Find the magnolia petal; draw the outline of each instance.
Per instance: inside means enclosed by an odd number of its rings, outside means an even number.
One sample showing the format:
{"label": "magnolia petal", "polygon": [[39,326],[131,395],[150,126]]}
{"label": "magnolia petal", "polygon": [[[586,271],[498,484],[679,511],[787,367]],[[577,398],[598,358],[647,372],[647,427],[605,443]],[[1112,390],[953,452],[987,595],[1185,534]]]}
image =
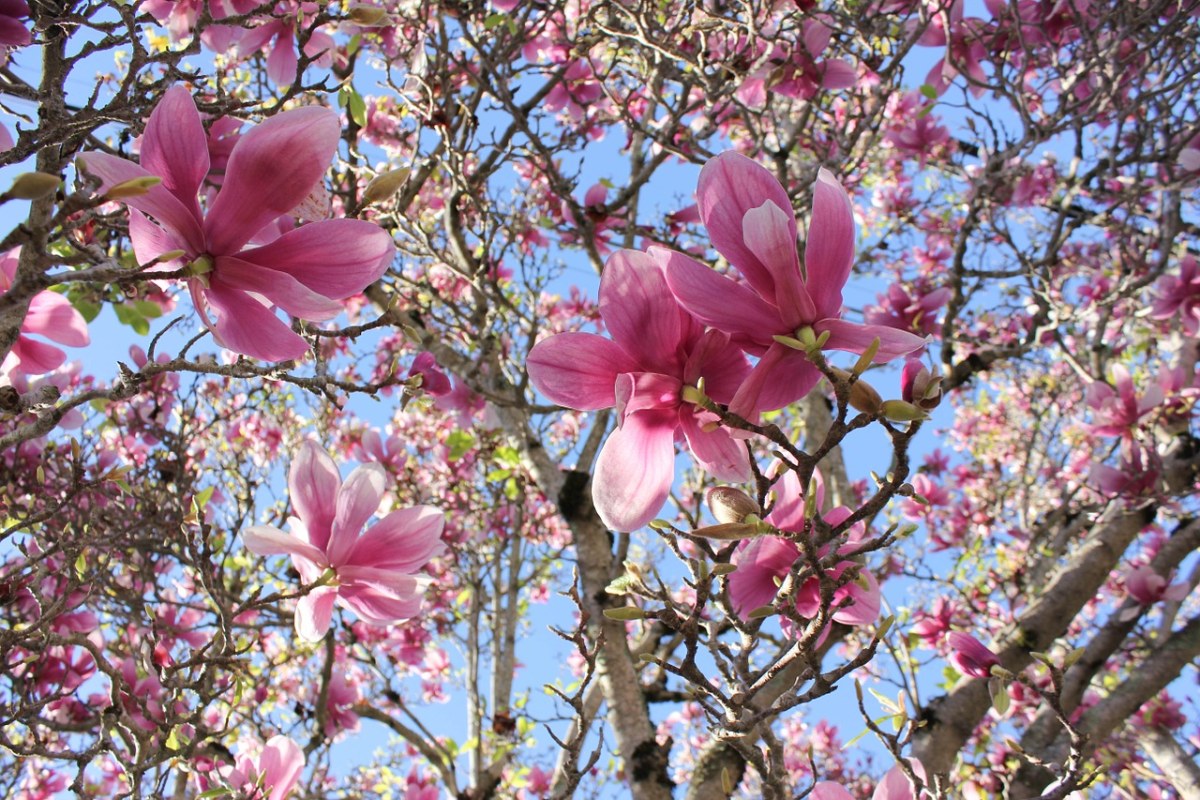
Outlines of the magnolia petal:
{"label": "magnolia petal", "polygon": [[885,363],[895,358],[915,351],[925,346],[926,339],[913,333],[881,325],[863,325],[839,319],[823,319],[813,327],[818,334],[828,331],[830,335],[823,348],[862,354],[877,337],[881,342],[874,359],[874,363]]}
{"label": "magnolia petal", "polygon": [[813,800],[853,800],[853,796],[844,788],[838,784],[828,781],[816,783],[809,797]]}
{"label": "magnolia petal", "polygon": [[714,329],[708,329],[693,346],[684,369],[683,382],[694,386],[701,376],[704,380],[705,393],[718,403],[728,403],[749,374],[751,367],[742,350],[733,344],[728,333]]}
{"label": "magnolia petal", "polygon": [[854,261],[855,241],[855,226],[852,207],[849,196],[831,172],[821,167],[813,191],[813,208],[805,248],[805,273],[808,290],[816,306],[816,318],[826,317],[833,318],[840,316],[842,303],[842,289],[847,281]]}
{"label": "magnolia petal", "polygon": [[613,340],[638,363],[642,371],[676,375],[680,373],[679,353],[684,334],[683,311],[668,287],[661,266],[649,254],[631,250],[619,250],[609,258],[604,268],[599,293],[599,308],[606,327]]}
{"label": "magnolia petal", "polygon": [[820,379],[821,373],[808,360],[804,353],[774,342],[752,370],[730,403],[729,411],[756,423],[761,412],[781,408],[807,395]]}
{"label": "magnolia petal", "polygon": [[299,600],[295,612],[295,628],[298,635],[307,642],[318,642],[324,637],[330,627],[334,605],[338,597],[338,587],[323,586],[315,588]]}
{"label": "magnolia petal", "polygon": [[284,554],[303,558],[322,566],[327,564],[324,553],[314,546],[298,537],[271,526],[257,525],[245,529],[242,533],[244,544],[249,551],[261,556],[278,555]]}
{"label": "magnolia petal", "polygon": [[617,411],[619,424],[623,424],[627,415],[646,410],[671,410],[679,408],[681,383],[678,379],[668,375],[646,372],[618,374],[614,385],[615,407]]}
{"label": "magnolia petal", "polygon": [[369,519],[378,509],[387,485],[386,473],[380,465],[372,463],[360,465],[352,471],[337,493],[334,518],[329,543],[326,549],[330,564],[336,568],[346,563],[348,555]]}
{"label": "magnolia petal", "polygon": [[342,304],[308,288],[291,275],[230,256],[221,256],[215,260],[213,280],[233,289],[254,292],[263,296],[290,315],[303,319],[320,322],[335,318],[343,309]]}
{"label": "magnolia petal", "polygon": [[627,416],[622,427],[612,432],[602,448],[596,464],[592,490],[594,505],[605,525],[617,531],[626,532],[640,528],[656,516],[666,501],[674,474],[674,437],[676,418],[674,411],[644,411]]}
{"label": "magnolia petal", "polygon": [[772,602],[779,589],[776,580],[788,574],[799,555],[799,551],[795,544],[778,537],[767,536],[754,539],[733,557],[738,569],[729,576],[729,596],[734,609],[738,616],[745,619],[750,612]]}
{"label": "magnolia petal", "polygon": [[19,335],[9,354],[18,362],[20,371],[29,374],[43,374],[54,371],[65,363],[67,357],[64,351],[51,345]]}
{"label": "magnolia petal", "polygon": [[264,786],[271,788],[267,800],[285,800],[298,782],[306,762],[305,756],[299,745],[288,736],[276,735],[266,742],[259,760],[259,772],[263,777]]}
{"label": "magnolia petal", "polygon": [[412,573],[419,570],[445,550],[441,537],[445,523],[445,513],[433,506],[420,505],[391,512],[359,537],[346,559],[346,563],[356,565],[368,565],[401,573]]}
{"label": "magnolia petal", "polygon": [[700,466],[718,480],[737,483],[749,481],[752,477],[744,440],[734,439],[727,428],[719,427],[709,431],[703,430],[698,423],[693,407],[685,406],[679,410],[679,421],[692,454]]}
{"label": "magnolia petal", "polygon": [[298,69],[298,55],[296,51],[296,47],[291,35],[281,34],[268,54],[266,65],[268,78],[279,86],[289,86],[295,82]]}
{"label": "magnolia petal", "polygon": [[250,357],[271,362],[302,359],[308,352],[309,347],[307,342],[276,317],[274,312],[246,292],[225,286],[214,280],[202,293],[204,298],[218,313],[218,319],[212,326],[213,335],[223,347]]}
{"label": "magnolia petal", "polygon": [[526,365],[530,379],[536,389],[553,402],[566,407],[584,411],[611,407],[615,404],[614,385],[618,374],[637,371],[638,367],[631,357],[612,341],[594,334],[578,332],[569,332],[555,335],[538,342],[530,352]]}
{"label": "magnolia petal", "polygon": [[[165,253],[181,250],[187,251],[187,242],[152,220],[140,211],[130,208],[129,213],[129,233],[135,256],[139,264],[144,265],[154,261]],[[185,256],[156,264],[152,271],[182,269],[185,265]]]}
{"label": "magnolia petal", "polygon": [[913,786],[901,767],[898,765],[891,768],[883,777],[877,785],[872,796],[872,800],[913,800]]}
{"label": "magnolia petal", "polygon": [[[805,528],[805,493],[801,487],[799,477],[795,471],[788,469],[774,485],[775,501],[770,514],[766,518],[770,523],[781,530],[799,532]],[[818,504],[823,494],[823,486],[818,482]],[[813,480],[820,481],[819,473],[814,473]]]}
{"label": "magnolia petal", "polygon": [[305,441],[294,458],[289,470],[288,483],[291,502],[307,531],[309,542],[323,553],[327,550],[336,508],[338,491],[341,484],[341,478],[336,464],[325,450],[312,441]]}
{"label": "magnolia petal", "polygon": [[287,273],[309,289],[332,300],[339,300],[359,293],[383,275],[391,266],[395,251],[395,245],[390,235],[376,224],[360,220],[340,219],[311,223],[286,232],[268,244],[237,253],[237,258],[275,271]]}
{"label": "magnolia petal", "polygon": [[769,302],[778,302],[775,296],[775,281],[771,265],[764,265],[744,241],[743,221],[747,212],[763,205],[767,200],[783,211],[787,219],[786,227],[794,246],[797,236],[797,228],[789,196],[779,182],[767,169],[740,153],[729,151],[709,160],[702,169],[697,188],[697,201],[701,216],[714,247],[743,274],[760,297]]}
{"label": "magnolia petal", "polygon": [[242,135],[231,152],[222,186],[204,222],[204,229],[209,241],[211,255],[234,254],[261,229],[278,217],[289,212],[305,198],[327,170],[339,140],[340,126],[337,114],[330,109],[309,106],[278,114]]}
{"label": "magnolia petal", "polygon": [[24,321],[21,326],[22,332],[42,335],[60,344],[77,347],[86,346],[90,341],[87,324],[80,312],[75,309],[67,298],[55,292],[46,291],[39,293],[32,298]]}
{"label": "magnolia petal", "polygon": [[398,595],[386,589],[372,585],[344,586],[340,598],[341,602],[350,609],[365,623],[375,625],[385,625],[403,621],[415,617],[420,613],[423,598],[421,593]]}
{"label": "magnolia petal", "polygon": [[198,201],[198,192],[209,170],[210,162],[206,136],[199,112],[189,91],[181,85],[168,90],[150,116],[141,140],[140,162],[142,166],[152,174],[163,177],[163,186],[181,202],[197,220],[201,217]]}
{"label": "magnolia petal", "polygon": [[[154,218],[186,246],[182,247],[194,255],[205,251],[205,241],[199,217],[162,184],[150,188],[143,194],[122,198],[121,202]],[[131,161],[104,153],[88,152],[77,158],[85,171],[101,179],[101,193],[118,184],[138,178],[152,177],[151,173]]]}
{"label": "magnolia petal", "polygon": [[743,236],[746,245],[770,271],[774,282],[773,297],[786,330],[794,330],[804,324],[810,324],[817,319],[814,303],[801,277],[796,246],[794,219],[769,200],[761,206],[747,211],[743,220]]}
{"label": "magnolia petal", "polygon": [[744,342],[769,345],[773,334],[793,332],[780,321],[779,310],[750,289],[728,277],[724,276],[680,253],[654,248],[652,254],[664,264],[668,285],[680,304],[703,323],[728,333]]}

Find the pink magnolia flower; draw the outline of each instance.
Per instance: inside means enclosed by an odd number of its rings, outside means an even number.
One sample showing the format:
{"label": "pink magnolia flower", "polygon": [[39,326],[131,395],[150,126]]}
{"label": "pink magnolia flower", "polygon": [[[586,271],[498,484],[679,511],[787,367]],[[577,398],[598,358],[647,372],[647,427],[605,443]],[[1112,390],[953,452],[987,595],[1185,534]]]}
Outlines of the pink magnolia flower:
{"label": "pink magnolia flower", "polygon": [[1150,386],[1139,399],[1136,394],[1133,380],[1128,368],[1121,364],[1115,364],[1112,368],[1113,385],[1100,381],[1093,381],[1087,388],[1086,403],[1093,411],[1094,422],[1087,427],[1094,433],[1104,436],[1132,437],[1140,419],[1163,403],[1164,393],[1162,386],[1156,383]]}
{"label": "pink magnolia flower", "polygon": [[881,343],[875,359],[879,364],[922,347],[924,340],[914,334],[885,326],[863,325],[841,320],[842,292],[854,261],[854,221],[849,196],[829,171],[819,170],[802,269],[797,252],[797,226],[788,193],[766,169],[739,153],[727,152],[709,161],[702,170],[697,191],[701,217],[718,252],[742,273],[747,285],[721,275],[683,254],[661,250],[652,251],[665,265],[668,284],[680,303],[701,321],[731,335],[733,341],[760,359],[731,402],[730,411],[753,420],[761,412],[782,407],[806,395],[822,376],[804,353],[775,340],[776,336],[796,337],[806,327],[818,336],[829,333],[825,348],[861,353],[878,337]]}
{"label": "pink magnolia flower", "polygon": [[268,741],[256,759],[240,753],[235,766],[223,777],[230,786],[242,793],[237,796],[250,800],[285,800],[295,787],[303,771],[306,759],[303,750],[289,737],[278,735]]}
{"label": "pink magnolia flower", "polygon": [[724,333],[709,331],[675,302],[658,263],[647,253],[622,249],[609,258],[603,273],[599,295],[600,314],[612,339],[583,332],[561,333],[540,341],[530,353],[527,366],[533,385],[552,402],[582,411],[616,407],[619,425],[606,441],[597,460],[592,490],[595,507],[606,525],[620,531],[635,530],[654,518],[666,500],[674,475],[674,440],[683,438],[699,464],[721,481],[742,482],[751,477],[745,447],[716,424],[716,416],[698,407],[686,396],[703,377],[707,394],[718,402],[726,402],[750,370],[747,361]]}
{"label": "pink magnolia flower", "polygon": [[298,516],[289,520],[293,535],[269,526],[253,526],[242,534],[247,548],[258,555],[289,554],[305,583],[317,585],[297,603],[295,622],[297,633],[309,642],[321,639],[329,628],[335,602],[350,609],[368,624],[385,625],[408,619],[418,613],[428,578],[415,574],[444,549],[440,538],[445,521],[441,510],[425,505],[393,511],[359,535],[362,528],[379,507],[387,484],[384,470],[377,463],[358,466],[343,483],[334,460],[315,443],[305,442],[292,464],[289,475],[290,496]]}
{"label": "pink magnolia flower", "polygon": [[949,657],[952,664],[965,675],[978,678],[985,678],[990,677],[992,666],[1000,665],[1000,660],[993,652],[972,636],[963,632],[953,631],[946,635],[946,642],[951,650]]}
{"label": "pink magnolia flower", "polygon": [[407,374],[409,378],[420,375],[421,379],[420,390],[433,397],[442,397],[449,394],[452,390],[451,381],[438,364],[434,355],[426,350],[416,356]]}
{"label": "pink magnolia flower", "polygon": [[1189,594],[1189,587],[1185,584],[1179,584],[1169,585],[1169,576],[1164,577],[1147,564],[1130,570],[1125,577],[1125,582],[1127,593],[1141,605],[1146,606],[1153,605],[1162,600],[1177,601],[1181,600]]}
{"label": "pink magnolia flower", "polygon": [[1151,316],[1156,319],[1170,319],[1178,312],[1184,333],[1190,336],[1196,336],[1200,331],[1200,272],[1196,259],[1188,254],[1180,259],[1179,276],[1164,275],[1156,284]]}
{"label": "pink magnolia flower", "polygon": [[[872,800],[914,800],[914,786],[905,774],[901,766],[897,765],[891,768],[878,783],[872,795]],[[816,784],[810,796],[814,800],[853,800],[853,796],[839,784],[827,780]],[[923,780],[925,774],[923,766],[919,760],[911,759],[911,765],[914,773]]]}
{"label": "pink magnolia flower", "polygon": [[933,289],[919,282],[911,287],[913,295],[899,283],[892,284],[885,295],[877,295],[879,305],[864,310],[864,318],[869,324],[887,326],[918,333],[925,336],[939,334],[941,326],[937,318],[939,309],[952,297],[952,291],[946,287]]}
{"label": "pink magnolia flower", "polygon": [[96,151],[82,156],[85,169],[102,179],[102,191],[129,180],[159,175],[164,181],[142,194],[121,199],[130,209],[130,236],[139,262],[146,263],[177,250],[184,255],[161,262],[166,269],[189,270],[188,286],[202,319],[223,347],[256,358],[272,361],[301,358],[309,345],[274,313],[273,306],[300,318],[316,321],[330,320],[343,309],[338,301],[355,294],[382,275],[391,264],[394,248],[390,235],[372,223],[351,219],[323,220],[279,233],[277,221],[303,204],[319,184],[339,141],[339,120],[332,110],[310,106],[278,114],[240,137],[231,151],[219,191],[204,214],[197,198],[210,166],[208,143],[195,102],[183,87],[169,89],[150,117],[142,141],[141,164]]}
{"label": "pink magnolia flower", "polygon": [[[31,375],[48,373],[63,365],[67,357],[64,350],[28,337],[31,335],[42,336],[60,344],[77,347],[88,346],[90,339],[84,318],[63,295],[50,291],[41,291],[32,298],[16,342],[0,366],[0,374],[14,372]],[[10,290],[16,277],[21,248],[16,248],[0,256],[0,297]]]}
{"label": "pink magnolia flower", "polygon": [[[299,63],[296,38],[298,26],[308,26],[307,17],[315,13],[319,7],[317,3],[284,1],[277,4],[274,17],[265,19],[262,23],[243,32],[237,42],[237,51],[246,57],[264,49],[268,52],[266,63],[268,77],[277,85],[286,86],[295,82]],[[305,55],[314,59],[318,66],[327,68],[332,64],[335,47],[334,39],[327,33],[318,29],[312,33],[304,47]]]}
{"label": "pink magnolia flower", "polygon": [[[733,560],[738,569],[729,577],[729,595],[736,613],[744,619],[754,610],[773,602],[783,580],[802,553],[796,543],[782,537],[764,536],[754,539],[735,554]],[[841,606],[832,614],[835,621],[848,625],[868,625],[878,617],[881,601],[879,586],[873,575],[864,568],[859,573],[859,579],[850,580],[835,590],[832,606]],[[797,475],[789,471],[776,483],[777,500],[765,520],[781,531],[803,534],[807,524],[804,494]],[[812,618],[818,615],[821,604],[819,578],[811,577],[796,591],[796,610],[801,616]],[[847,542],[838,548],[838,553],[853,553],[863,533],[861,525],[856,525],[850,532]],[[850,508],[837,507],[823,516],[828,524],[836,526],[851,515]],[[828,575],[836,581],[849,569],[858,565],[848,559],[835,564]],[[815,492],[818,508],[823,502],[823,485],[819,482]],[[827,545],[820,553],[823,558],[829,553]],[[820,481],[819,474],[812,479]]]}

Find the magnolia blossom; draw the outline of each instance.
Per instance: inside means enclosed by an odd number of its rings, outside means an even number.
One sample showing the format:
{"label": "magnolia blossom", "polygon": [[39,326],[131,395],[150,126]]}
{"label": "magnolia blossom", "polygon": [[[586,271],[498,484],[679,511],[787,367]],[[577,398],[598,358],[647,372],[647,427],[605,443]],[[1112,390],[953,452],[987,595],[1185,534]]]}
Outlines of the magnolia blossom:
{"label": "magnolia blossom", "polygon": [[360,535],[360,531],[380,505],[387,484],[385,471],[376,463],[358,466],[343,483],[334,460],[315,443],[306,442],[293,462],[289,474],[290,496],[298,516],[289,519],[292,535],[271,526],[253,526],[243,533],[246,548],[259,555],[290,554],[305,584],[314,585],[297,603],[295,622],[297,633],[309,642],[321,639],[329,628],[335,602],[351,610],[368,624],[385,625],[412,618],[419,610],[429,578],[415,574],[444,549],[440,538],[445,521],[442,511],[427,505],[393,511]]}
{"label": "magnolia blossom", "polygon": [[675,439],[683,438],[699,464],[720,481],[741,482],[751,477],[745,447],[717,424],[717,417],[699,406],[698,380],[704,378],[704,391],[717,402],[727,402],[749,371],[748,363],[726,334],[708,330],[675,303],[659,265],[649,254],[622,249],[607,261],[600,287],[600,313],[612,339],[583,332],[562,333],[538,342],[528,357],[528,371],[534,386],[552,401],[580,411],[616,407],[619,427],[607,439],[597,460],[592,490],[595,507],[606,525],[619,531],[631,531],[651,521],[666,501],[674,475]]}
{"label": "magnolia blossom", "polygon": [[[791,540],[773,536],[762,536],[754,539],[735,554],[732,560],[738,569],[729,576],[729,595],[736,613],[744,619],[753,611],[772,602],[785,578],[801,555],[800,547]],[[842,606],[834,611],[833,620],[848,625],[868,625],[878,617],[881,603],[880,589],[874,576],[864,568],[856,579],[846,581],[834,591],[832,607]],[[797,475],[789,470],[776,484],[777,502],[764,520],[782,531],[802,534],[807,524],[805,496]],[[821,607],[820,580],[813,575],[796,592],[796,610],[802,617],[817,617]],[[863,533],[861,524],[851,529],[847,542],[838,548],[838,553],[853,554]],[[822,517],[826,523],[834,527],[846,520],[852,512],[847,507],[837,507]],[[856,563],[843,559],[827,572],[828,576],[837,582]],[[817,507],[823,504],[824,490],[818,474],[813,476],[817,483],[815,494]],[[827,545],[819,554],[823,559],[830,549]]]}
{"label": "magnolia blossom", "polygon": [[303,750],[289,737],[278,735],[269,739],[256,759],[240,754],[234,767],[230,768],[223,776],[228,785],[240,792],[239,796],[251,800],[285,800],[295,787],[303,771],[306,759]]}
{"label": "magnolia blossom", "polygon": [[[914,800],[914,785],[898,764],[888,771],[876,786],[871,800]],[[828,781],[816,783],[810,796],[814,800],[853,800],[853,796],[839,784]],[[911,758],[910,763],[913,771],[919,779],[925,780],[925,771],[920,761]]]}
{"label": "magnolia blossom", "polygon": [[946,635],[946,642],[951,650],[949,657],[952,664],[965,675],[978,678],[985,678],[990,676],[992,667],[1000,664],[1000,659],[989,649],[973,636],[962,632],[952,631]]}
{"label": "magnolia blossom", "polygon": [[729,334],[734,342],[761,359],[731,401],[730,411],[752,420],[761,412],[782,407],[806,395],[822,376],[804,352],[778,341],[776,337],[798,338],[806,328],[815,337],[828,334],[824,347],[861,354],[877,337],[881,343],[874,359],[879,364],[922,347],[924,340],[917,335],[886,326],[857,324],[841,320],[842,292],[854,261],[855,236],[853,213],[848,195],[829,171],[821,169],[816,184],[803,268],[797,254],[797,224],[787,192],[766,169],[739,153],[729,152],[708,161],[701,173],[697,194],[700,214],[715,247],[745,278],[745,283],[724,276],[680,253],[651,250],[665,265],[668,286],[682,305],[704,323]]}
{"label": "magnolia blossom", "polygon": [[1140,605],[1149,606],[1163,600],[1172,601],[1180,601],[1189,594],[1189,587],[1184,583],[1169,585],[1170,576],[1163,576],[1146,564],[1132,569],[1124,576],[1127,593]]}
{"label": "magnolia blossom", "polygon": [[[60,344],[77,347],[88,346],[90,339],[84,318],[63,295],[50,291],[42,291],[32,297],[16,341],[0,367],[0,374],[15,372],[31,375],[48,373],[63,365],[67,357],[64,350],[28,337],[32,335],[42,336]],[[15,280],[21,249],[16,248],[0,256],[0,297],[9,292]]]}
{"label": "magnolia blossom", "polygon": [[210,168],[209,144],[195,102],[184,88],[169,89],[150,117],[141,144],[141,164],[97,151],[80,157],[85,170],[101,178],[103,192],[130,180],[162,177],[162,183],[140,194],[120,198],[130,209],[130,235],[137,258],[143,264],[162,258],[163,268],[189,272],[188,285],[200,315],[220,344],[231,350],[268,361],[301,358],[308,350],[307,342],[276,316],[274,306],[296,317],[316,321],[329,320],[342,311],[340,300],[358,293],[389,269],[395,248],[390,236],[373,223],[352,219],[323,220],[280,232],[279,218],[297,216],[296,211],[318,188],[339,140],[339,122],[335,111],[311,106],[280,113],[236,139],[218,191],[204,214],[197,199]]}

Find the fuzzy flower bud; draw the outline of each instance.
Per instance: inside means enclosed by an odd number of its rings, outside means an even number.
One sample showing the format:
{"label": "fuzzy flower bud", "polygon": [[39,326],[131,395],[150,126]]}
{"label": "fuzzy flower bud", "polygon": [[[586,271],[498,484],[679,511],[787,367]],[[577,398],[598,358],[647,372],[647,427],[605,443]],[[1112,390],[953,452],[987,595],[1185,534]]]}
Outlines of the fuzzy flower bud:
{"label": "fuzzy flower bud", "polygon": [[[881,409],[883,401],[878,391],[860,377],[849,386],[848,402],[851,407],[861,412],[869,414],[877,414]],[[853,375],[849,372],[834,367],[833,372],[840,382],[844,384],[849,383]]]}
{"label": "fuzzy flower bud", "polygon": [[714,517],[721,523],[731,524],[744,522],[749,515],[759,515],[761,511],[757,503],[744,492],[732,487],[721,486],[710,488],[707,493],[707,502]]}
{"label": "fuzzy flower bud", "polygon": [[17,176],[7,193],[8,198],[23,200],[34,200],[48,195],[55,191],[62,182],[59,176],[41,172],[29,172]]}

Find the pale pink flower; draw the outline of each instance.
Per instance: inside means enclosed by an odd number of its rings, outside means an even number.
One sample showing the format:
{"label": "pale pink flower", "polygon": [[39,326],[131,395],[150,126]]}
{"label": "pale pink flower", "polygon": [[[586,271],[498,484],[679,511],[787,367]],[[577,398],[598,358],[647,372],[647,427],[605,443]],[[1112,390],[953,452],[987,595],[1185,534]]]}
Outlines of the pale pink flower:
{"label": "pale pink flower", "polygon": [[289,520],[293,534],[268,526],[253,526],[242,534],[247,548],[258,555],[290,554],[305,584],[316,584],[297,604],[295,619],[297,633],[309,642],[321,639],[329,628],[335,602],[353,611],[363,622],[381,626],[409,619],[419,612],[428,578],[416,574],[444,549],[440,538],[445,521],[441,510],[425,505],[393,511],[360,535],[362,528],[379,507],[387,484],[385,471],[376,464],[359,465],[343,483],[334,460],[315,443],[305,442],[292,464],[289,474],[290,496],[297,515]]}
{"label": "pale pink flower", "polygon": [[774,340],[776,336],[796,337],[801,329],[810,328],[815,335],[830,334],[824,348],[861,354],[877,337],[881,343],[875,359],[879,364],[922,347],[923,338],[887,326],[863,325],[841,320],[842,292],[854,262],[855,237],[853,213],[848,195],[829,171],[821,169],[816,183],[803,269],[797,253],[797,224],[787,192],[765,168],[739,153],[727,152],[709,161],[702,170],[697,191],[700,213],[714,246],[746,278],[744,284],[722,275],[682,254],[653,248],[651,253],[665,264],[668,286],[682,305],[704,323],[730,334],[734,342],[760,359],[731,402],[730,411],[754,420],[761,411],[780,408],[806,395],[822,376],[805,353]]}
{"label": "pale pink flower", "polygon": [[[30,335],[42,336],[60,344],[77,347],[88,346],[90,339],[84,318],[63,295],[50,291],[42,291],[33,296],[16,341],[0,368],[0,374],[14,372],[30,375],[46,374],[56,369],[66,361],[66,353],[57,347],[29,338]],[[21,248],[16,248],[0,256],[0,297],[11,289],[16,276]]]}
{"label": "pale pink flower", "polygon": [[255,759],[241,753],[235,765],[223,777],[229,786],[241,792],[238,796],[247,800],[285,800],[297,784],[305,766],[305,755],[299,746],[289,737],[278,735],[268,741]]}
{"label": "pale pink flower", "polygon": [[[754,539],[735,554],[732,560],[738,567],[729,577],[729,596],[736,613],[744,619],[754,610],[773,602],[782,582],[801,555],[799,545],[787,539],[773,536],[763,536]],[[832,605],[838,609],[833,614],[834,621],[854,626],[871,624],[879,615],[881,601],[879,585],[869,570],[861,567],[857,579],[849,580],[834,591]],[[796,473],[789,471],[776,484],[777,500],[765,520],[781,531],[803,534],[809,521],[806,517],[804,493]],[[802,617],[811,618],[818,616],[821,604],[819,579],[814,576],[807,579],[796,591],[796,610]],[[837,549],[839,553],[853,554],[862,535],[861,524],[853,527],[846,542]],[[850,517],[851,510],[839,506],[825,514],[823,520],[833,527]],[[842,560],[828,570],[829,577],[836,581],[849,569],[859,566],[850,560]],[[818,507],[823,503],[823,485],[818,483],[815,493]],[[823,559],[830,549],[827,545],[819,554]],[[812,479],[820,481],[819,474]]]}
{"label": "pale pink flower", "polygon": [[972,636],[963,632],[953,631],[946,635],[946,643],[950,650],[949,661],[962,673],[970,677],[983,678],[990,677],[992,666],[1000,665],[1000,660],[993,652]]}
{"label": "pale pink flower", "polygon": [[188,285],[200,315],[219,343],[231,350],[268,361],[301,358],[308,350],[307,342],[276,316],[273,306],[299,318],[318,321],[330,320],[343,309],[338,301],[358,293],[389,269],[395,247],[389,235],[373,223],[351,219],[323,220],[279,233],[278,218],[295,213],[320,184],[339,141],[339,117],[329,109],[312,106],[281,113],[243,134],[232,149],[219,191],[204,214],[197,198],[210,167],[209,144],[195,102],[183,87],[169,89],[150,117],[142,141],[141,164],[97,151],[81,156],[84,169],[102,179],[101,192],[135,178],[161,177],[163,182],[142,194],[121,199],[130,209],[130,235],[138,261],[146,264],[169,252],[182,251],[184,255],[162,262],[165,269],[189,271]]}
{"label": "pale pink flower", "polygon": [[1125,583],[1128,594],[1141,605],[1148,606],[1164,600],[1173,601],[1179,601],[1188,595],[1189,591],[1187,584],[1179,584],[1169,585],[1170,576],[1163,576],[1147,565],[1143,565],[1130,570],[1125,577]]}
{"label": "pale pink flower", "polygon": [[561,333],[539,342],[530,353],[527,367],[534,386],[551,401],[580,411],[616,407],[618,427],[605,442],[596,464],[592,491],[595,507],[605,524],[619,531],[631,531],[651,521],[666,501],[674,475],[675,439],[683,438],[699,464],[720,481],[741,482],[751,477],[745,447],[716,424],[717,418],[684,396],[703,377],[707,394],[718,402],[727,402],[750,369],[744,357],[724,333],[709,331],[678,305],[667,286],[661,267],[649,254],[623,249],[609,258],[603,273],[599,295],[600,314],[612,339],[584,332]]}
{"label": "pale pink flower", "polygon": [[1156,319],[1169,319],[1178,313],[1184,333],[1190,336],[1196,336],[1200,331],[1200,271],[1195,258],[1188,254],[1180,259],[1179,276],[1165,275],[1156,283],[1151,315]]}
{"label": "pale pink flower", "polygon": [[1165,396],[1162,386],[1156,383],[1150,386],[1140,398],[1136,394],[1134,383],[1128,368],[1120,363],[1112,366],[1112,385],[1103,381],[1094,381],[1087,387],[1086,402],[1093,411],[1094,422],[1087,426],[1093,433],[1104,436],[1132,437],[1141,418],[1162,404]]}
{"label": "pale pink flower", "polygon": [[[897,765],[888,771],[876,786],[871,800],[914,800],[914,791],[912,783],[905,774],[901,766]],[[824,781],[816,784],[810,796],[814,800],[853,800],[853,796],[839,784],[829,781]],[[919,761],[912,759],[911,763],[914,773],[924,781],[924,769]]]}

